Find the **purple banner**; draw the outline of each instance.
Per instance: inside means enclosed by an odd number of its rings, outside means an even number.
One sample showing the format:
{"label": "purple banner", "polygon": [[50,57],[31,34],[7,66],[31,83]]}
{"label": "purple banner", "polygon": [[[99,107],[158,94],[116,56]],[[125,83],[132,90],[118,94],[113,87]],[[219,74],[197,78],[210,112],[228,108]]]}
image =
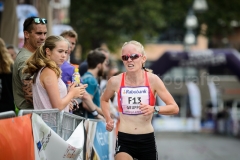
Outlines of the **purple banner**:
{"label": "purple banner", "polygon": [[233,49],[206,49],[208,50],[190,51],[189,52],[183,51],[168,51],[166,52],[157,60],[150,66],[150,70],[151,68],[155,74],[162,76],[162,75],[173,67],[178,66],[183,66],[200,67],[221,66],[227,66],[240,80],[240,54],[237,50]]}

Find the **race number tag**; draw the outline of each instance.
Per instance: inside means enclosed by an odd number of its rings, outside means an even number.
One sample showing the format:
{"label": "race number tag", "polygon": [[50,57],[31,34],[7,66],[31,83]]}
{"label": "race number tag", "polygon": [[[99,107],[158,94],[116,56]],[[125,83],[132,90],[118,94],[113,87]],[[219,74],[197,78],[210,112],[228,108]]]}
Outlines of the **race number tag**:
{"label": "race number tag", "polygon": [[122,87],[121,90],[121,97],[122,113],[124,114],[128,114],[133,115],[142,114],[141,110],[139,109],[140,103],[145,104],[149,104],[150,100],[149,87],[145,87],[145,86],[143,87]]}

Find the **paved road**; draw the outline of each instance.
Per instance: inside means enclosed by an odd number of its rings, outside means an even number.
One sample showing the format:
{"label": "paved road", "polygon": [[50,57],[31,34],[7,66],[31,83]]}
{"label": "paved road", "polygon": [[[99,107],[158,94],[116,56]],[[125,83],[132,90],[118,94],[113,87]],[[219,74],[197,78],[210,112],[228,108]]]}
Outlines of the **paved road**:
{"label": "paved road", "polygon": [[158,150],[159,160],[240,160],[240,139],[230,137],[213,135],[209,134],[191,133],[185,133],[159,132],[155,133],[157,145]]}

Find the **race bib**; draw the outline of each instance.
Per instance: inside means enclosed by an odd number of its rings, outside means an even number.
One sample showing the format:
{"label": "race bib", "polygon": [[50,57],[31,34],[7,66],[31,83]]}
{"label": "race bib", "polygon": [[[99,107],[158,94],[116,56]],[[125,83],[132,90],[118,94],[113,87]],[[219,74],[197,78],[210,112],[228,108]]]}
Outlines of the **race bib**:
{"label": "race bib", "polygon": [[141,110],[139,109],[140,103],[145,104],[149,104],[150,100],[149,87],[148,87],[142,86],[144,87],[122,87],[121,90],[121,99],[122,113],[124,114],[135,115],[142,114]]}

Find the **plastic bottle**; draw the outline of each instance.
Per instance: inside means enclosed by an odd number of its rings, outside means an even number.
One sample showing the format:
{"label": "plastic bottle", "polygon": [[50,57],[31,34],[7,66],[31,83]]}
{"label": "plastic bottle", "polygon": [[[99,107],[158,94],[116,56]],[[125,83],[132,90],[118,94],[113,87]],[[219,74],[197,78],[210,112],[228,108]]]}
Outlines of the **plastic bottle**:
{"label": "plastic bottle", "polygon": [[68,91],[72,82],[71,81],[67,81],[67,87]]}
{"label": "plastic bottle", "polygon": [[[75,82],[78,84],[75,86],[80,86],[81,81],[79,72],[78,68],[75,68],[74,72],[72,76],[72,80],[73,84]],[[79,98],[74,99],[77,100],[78,104],[82,102],[83,101]]]}
{"label": "plastic bottle", "polygon": [[77,85],[75,86],[79,86],[80,84],[80,75],[78,71],[78,68],[75,68],[74,72],[72,76],[72,80],[73,84],[75,81]]}

